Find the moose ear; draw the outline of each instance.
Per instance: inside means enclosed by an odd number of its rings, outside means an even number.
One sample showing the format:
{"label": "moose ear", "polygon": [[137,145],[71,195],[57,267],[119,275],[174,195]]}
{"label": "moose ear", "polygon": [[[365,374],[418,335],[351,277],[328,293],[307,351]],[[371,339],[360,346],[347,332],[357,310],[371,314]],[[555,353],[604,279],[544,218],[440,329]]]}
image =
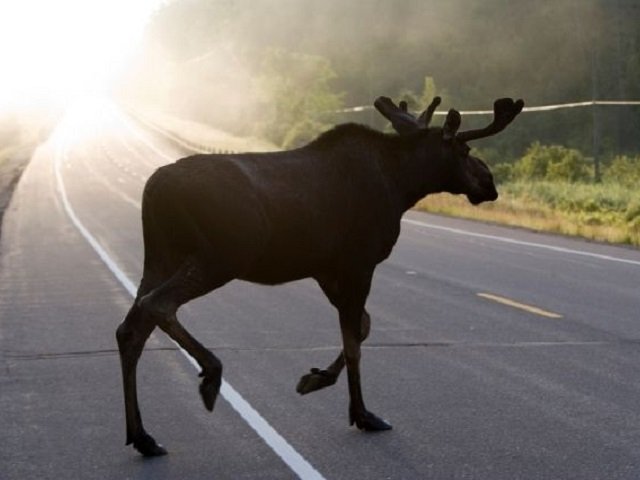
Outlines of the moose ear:
{"label": "moose ear", "polygon": [[447,115],[443,128],[443,138],[446,140],[450,140],[454,138],[460,126],[461,122],[461,116],[459,112],[454,109],[450,109]]}

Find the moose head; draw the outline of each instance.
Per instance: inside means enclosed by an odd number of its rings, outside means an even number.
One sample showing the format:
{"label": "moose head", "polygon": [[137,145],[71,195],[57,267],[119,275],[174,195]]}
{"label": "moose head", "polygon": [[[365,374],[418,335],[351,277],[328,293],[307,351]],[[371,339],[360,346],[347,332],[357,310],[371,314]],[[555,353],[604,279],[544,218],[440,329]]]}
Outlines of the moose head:
{"label": "moose head", "polygon": [[410,113],[405,102],[400,102],[398,107],[389,97],[380,97],[373,103],[377,110],[390,121],[395,131],[401,136],[414,135],[420,131],[430,136],[436,136],[441,146],[441,160],[447,164],[448,180],[444,190],[456,194],[465,194],[470,202],[475,205],[483,202],[496,200],[498,195],[491,172],[485,162],[470,154],[471,149],[466,142],[495,135],[507,127],[523,109],[525,103],[520,99],[516,101],[510,98],[501,98],[494,102],[494,117],[492,123],[481,129],[458,132],[461,122],[461,114],[454,109],[449,110],[443,128],[429,128],[429,124],[436,109],[441,102],[440,97],[435,97],[427,109],[417,117]]}

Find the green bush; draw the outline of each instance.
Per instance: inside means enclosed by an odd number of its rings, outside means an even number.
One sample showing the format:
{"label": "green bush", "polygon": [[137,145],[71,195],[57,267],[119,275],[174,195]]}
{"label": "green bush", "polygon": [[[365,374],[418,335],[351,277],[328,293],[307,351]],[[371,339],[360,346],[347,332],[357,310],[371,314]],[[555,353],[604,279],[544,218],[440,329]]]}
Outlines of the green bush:
{"label": "green bush", "polygon": [[496,183],[501,184],[510,181],[512,178],[513,165],[506,163],[498,163],[491,167],[491,172],[493,173],[494,179]]}
{"label": "green bush", "polygon": [[590,171],[587,159],[582,154],[579,150],[557,145],[542,145],[538,142],[534,142],[527,150],[524,156],[515,163],[512,170],[512,178],[518,180],[540,180],[570,182],[584,181],[590,179]]}
{"label": "green bush", "polygon": [[636,223],[640,226],[640,198],[636,198],[629,203],[627,208],[625,212],[625,220],[630,223]]}
{"label": "green bush", "polygon": [[615,157],[609,165],[604,169],[603,176],[604,180],[629,186],[640,186],[640,156],[632,157],[621,155]]}
{"label": "green bush", "polygon": [[598,215],[612,213],[628,222],[640,216],[640,194],[634,189],[622,186],[607,184],[554,182],[541,180],[533,182],[524,181],[510,182],[503,185],[502,190],[510,196],[516,198],[520,198],[538,205],[543,205],[554,210],[570,213],[581,213]]}

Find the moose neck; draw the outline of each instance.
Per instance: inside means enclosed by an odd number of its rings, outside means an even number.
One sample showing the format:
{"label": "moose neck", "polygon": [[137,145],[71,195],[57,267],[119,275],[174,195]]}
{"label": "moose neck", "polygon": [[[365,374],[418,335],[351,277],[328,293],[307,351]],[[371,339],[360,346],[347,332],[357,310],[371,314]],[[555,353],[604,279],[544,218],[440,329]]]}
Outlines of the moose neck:
{"label": "moose neck", "polygon": [[377,165],[384,177],[388,193],[393,197],[393,201],[399,208],[400,214],[409,209],[419,200],[428,194],[443,191],[445,173],[440,166],[438,135],[430,135],[426,132],[404,135],[384,134],[359,124],[342,124],[323,134],[304,148],[323,152],[323,155],[330,151],[333,158],[343,158],[367,156],[365,163],[368,169]]}
{"label": "moose neck", "polygon": [[385,152],[383,161],[384,169],[390,184],[404,212],[412,207],[421,199],[427,195],[443,191],[443,172],[437,157],[438,153],[437,149],[430,145],[426,137],[417,135],[406,138],[402,137],[389,137],[390,142]]}

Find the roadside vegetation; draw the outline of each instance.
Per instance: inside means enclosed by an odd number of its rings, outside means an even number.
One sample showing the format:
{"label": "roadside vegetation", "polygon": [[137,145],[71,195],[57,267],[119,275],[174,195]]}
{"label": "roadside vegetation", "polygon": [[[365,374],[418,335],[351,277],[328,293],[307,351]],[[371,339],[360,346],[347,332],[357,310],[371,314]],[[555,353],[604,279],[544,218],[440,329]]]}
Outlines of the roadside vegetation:
{"label": "roadside vegetation", "polygon": [[13,188],[38,145],[48,137],[55,122],[56,115],[51,111],[44,111],[39,109],[32,111],[24,110],[19,112],[13,111],[0,112],[0,229],[3,213],[10,200]]}
{"label": "roadside vegetation", "polygon": [[554,145],[546,146],[534,143],[526,152],[523,157],[512,163],[497,163],[492,166],[497,181],[500,198],[496,202],[473,207],[464,198],[443,194],[428,197],[419,203],[418,208],[426,211],[569,235],[578,236],[594,240],[640,246],[640,156],[618,156],[610,160],[603,168],[601,182],[593,182],[591,160],[583,156],[579,150]]}

